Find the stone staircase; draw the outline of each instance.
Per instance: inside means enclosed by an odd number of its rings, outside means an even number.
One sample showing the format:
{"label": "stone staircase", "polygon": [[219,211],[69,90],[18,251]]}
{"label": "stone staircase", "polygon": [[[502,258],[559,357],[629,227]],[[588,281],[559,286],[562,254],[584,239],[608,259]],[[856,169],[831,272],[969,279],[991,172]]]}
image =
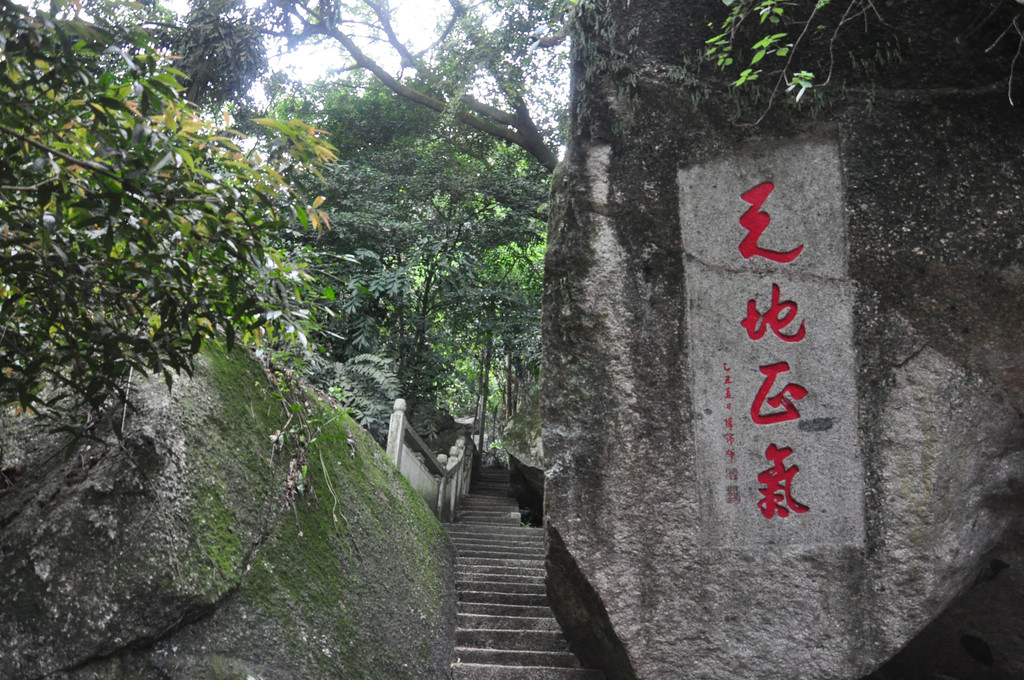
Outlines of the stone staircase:
{"label": "stone staircase", "polygon": [[582,669],[576,657],[571,651],[550,609],[546,593],[544,562],[544,529],[522,526],[517,502],[509,496],[509,470],[485,469],[457,509],[456,522],[446,526],[457,548],[456,581],[459,602],[453,680],[605,680],[600,671]]}

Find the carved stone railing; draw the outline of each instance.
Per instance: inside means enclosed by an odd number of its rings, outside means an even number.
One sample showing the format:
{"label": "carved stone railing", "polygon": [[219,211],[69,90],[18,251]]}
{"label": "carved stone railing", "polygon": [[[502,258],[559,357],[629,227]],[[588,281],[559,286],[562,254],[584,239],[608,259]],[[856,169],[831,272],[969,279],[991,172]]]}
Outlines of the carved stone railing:
{"label": "carved stone railing", "polygon": [[387,446],[387,455],[410,484],[425,501],[441,521],[453,521],[457,501],[468,492],[471,469],[471,457],[467,437],[461,436],[446,454],[436,455],[409,424],[406,415],[406,401],[397,398],[391,418]]}

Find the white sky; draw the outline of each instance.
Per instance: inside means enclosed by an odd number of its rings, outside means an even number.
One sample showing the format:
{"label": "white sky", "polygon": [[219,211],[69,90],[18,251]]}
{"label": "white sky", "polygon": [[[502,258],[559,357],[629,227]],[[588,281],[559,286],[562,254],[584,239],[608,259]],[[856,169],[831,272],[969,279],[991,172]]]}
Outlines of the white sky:
{"label": "white sky", "polygon": [[[275,54],[272,47],[270,56],[272,69],[285,71],[291,78],[305,82],[311,82],[328,74],[331,69],[344,66],[351,62],[340,45],[328,39],[321,45],[303,45],[290,52]],[[414,51],[428,47],[430,40],[435,36],[434,28],[443,15],[446,19],[445,9],[450,10],[450,5],[442,0],[391,0],[392,13],[392,24],[398,36]],[[385,48],[376,51],[372,46],[362,46],[368,55],[393,72],[397,72],[399,65],[393,53]],[[179,14],[187,13],[188,0],[163,0],[162,4]],[[246,0],[251,6],[260,4],[259,0]]]}

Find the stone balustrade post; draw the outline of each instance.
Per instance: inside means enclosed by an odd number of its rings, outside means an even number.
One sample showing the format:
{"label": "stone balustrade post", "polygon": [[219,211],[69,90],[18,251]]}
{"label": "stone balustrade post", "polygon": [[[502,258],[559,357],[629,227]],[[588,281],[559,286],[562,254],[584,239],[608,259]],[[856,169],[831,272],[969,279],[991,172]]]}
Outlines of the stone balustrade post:
{"label": "stone balustrade post", "polygon": [[406,404],[405,400],[400,398],[395,400],[393,412],[391,416],[387,444],[387,454],[399,471],[401,471],[401,458],[404,445],[404,436],[406,424]]}
{"label": "stone balustrade post", "polygon": [[437,504],[435,512],[438,518],[442,522],[446,520],[445,511],[448,505],[446,498],[446,494],[450,494],[451,488],[447,473],[448,456],[444,454],[438,454],[437,459],[445,473],[441,477],[439,484]]}

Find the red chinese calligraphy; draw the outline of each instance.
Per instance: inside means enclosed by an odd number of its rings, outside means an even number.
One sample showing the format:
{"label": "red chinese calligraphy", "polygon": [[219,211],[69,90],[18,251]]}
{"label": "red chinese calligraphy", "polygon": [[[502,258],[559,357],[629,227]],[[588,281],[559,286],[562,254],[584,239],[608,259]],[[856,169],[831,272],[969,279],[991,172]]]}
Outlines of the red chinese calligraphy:
{"label": "red chinese calligraphy", "polygon": [[726,504],[737,504],[741,502],[739,485],[728,485],[726,488]]}
{"label": "red chinese calligraphy", "polygon": [[[789,383],[777,394],[773,396],[769,396],[777,376],[781,373],[790,371],[789,363],[779,362],[774,364],[759,367],[760,372],[766,377],[755,398],[750,410],[751,417],[754,423],[760,425],[767,425],[797,419],[800,415],[792,400],[799,400],[807,396],[808,392],[805,388],[797,384]],[[783,410],[763,414],[762,410],[766,401],[770,408]]]}
{"label": "red chinese calligraphy", "polygon": [[779,263],[790,263],[799,256],[803,249],[802,245],[792,250],[785,252],[774,251],[761,248],[758,244],[759,239],[771,221],[770,215],[760,210],[762,206],[775,187],[771,182],[764,182],[741,195],[741,199],[752,205],[739,220],[741,226],[749,232],[739,245],[739,251],[746,260],[756,256],[760,256]]}
{"label": "red chinese calligraphy", "polygon": [[798,305],[792,300],[780,301],[780,290],[779,285],[772,283],[771,305],[763,315],[758,312],[756,300],[749,300],[747,307],[747,317],[740,323],[746,330],[749,338],[753,340],[760,340],[768,329],[785,342],[800,342],[805,336],[805,321],[801,320],[799,328],[791,334],[782,333],[794,320],[798,311]]}
{"label": "red chinese calligraphy", "polygon": [[764,486],[759,490],[763,497],[757,504],[764,517],[770,519],[777,515],[781,518],[789,517],[790,511],[797,514],[804,514],[810,509],[792,498],[792,484],[794,476],[799,472],[799,467],[795,465],[785,468],[783,462],[793,451],[789,448],[779,448],[771,443],[765,453],[765,457],[773,463],[772,467],[760,473],[757,478],[759,484]]}

